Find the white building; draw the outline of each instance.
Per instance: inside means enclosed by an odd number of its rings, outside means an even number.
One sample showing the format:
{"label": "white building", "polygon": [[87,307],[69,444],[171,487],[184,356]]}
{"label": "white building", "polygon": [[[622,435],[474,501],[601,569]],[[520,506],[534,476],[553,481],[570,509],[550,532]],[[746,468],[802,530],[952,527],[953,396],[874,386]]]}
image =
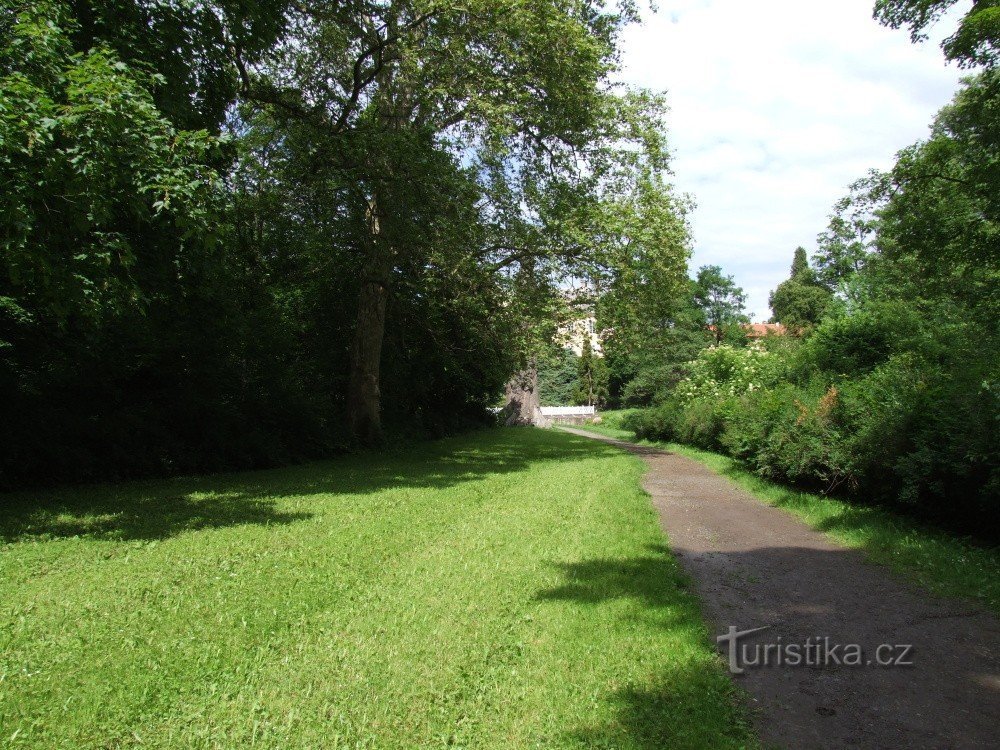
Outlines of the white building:
{"label": "white building", "polygon": [[594,355],[603,357],[601,337],[596,327],[596,319],[591,313],[585,313],[587,317],[582,317],[568,322],[557,329],[556,342],[564,347],[572,349],[577,356],[582,355],[585,340],[589,338]]}

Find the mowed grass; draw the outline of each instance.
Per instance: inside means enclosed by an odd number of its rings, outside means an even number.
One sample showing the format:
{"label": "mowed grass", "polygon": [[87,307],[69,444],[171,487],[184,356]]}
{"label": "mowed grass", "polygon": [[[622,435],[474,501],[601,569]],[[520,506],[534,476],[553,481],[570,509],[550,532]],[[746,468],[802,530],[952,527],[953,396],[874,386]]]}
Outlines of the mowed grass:
{"label": "mowed grass", "polygon": [[281,470],[0,497],[0,746],[15,748],[583,748],[731,748],[756,746],[740,694],[728,679],[699,615],[698,604],[667,548],[648,499],[639,489],[642,463],[614,448],[559,432],[524,429],[486,431],[388,455],[366,455]]}
{"label": "mowed grass", "polygon": [[[1000,549],[985,547],[882,507],[849,502],[823,495],[800,491],[762,478],[728,456],[680,444],[639,441],[649,445],[655,445],[701,462],[717,473],[727,477],[766,503],[787,510],[845,546],[860,550],[871,560],[885,565],[928,591],[940,595],[976,600],[1000,616]],[[635,441],[635,434],[622,425],[626,410],[604,413],[601,425],[586,425],[584,429],[617,439]]]}

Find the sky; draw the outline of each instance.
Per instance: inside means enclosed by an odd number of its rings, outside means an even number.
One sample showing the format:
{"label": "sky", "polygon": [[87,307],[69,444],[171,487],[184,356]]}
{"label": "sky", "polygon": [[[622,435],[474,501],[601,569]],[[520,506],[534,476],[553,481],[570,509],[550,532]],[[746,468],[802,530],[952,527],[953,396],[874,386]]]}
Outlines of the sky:
{"label": "sky", "polygon": [[800,0],[659,0],[657,14],[647,14],[644,25],[630,29],[623,38],[623,79],[629,83],[666,91],[671,110],[668,119],[676,187],[694,198],[692,273],[703,264],[720,265],[748,294],[748,313],[757,321],[769,319],[768,293],[788,276],[794,249],[801,244],[812,255],[835,202],[871,168],[888,169],[897,150],[925,137],[934,114],[950,100],[964,72],[946,63],[937,42],[954,25],[944,18],[927,43],[911,44],[908,31],[886,29],[872,19],[873,0],[838,0],[819,4]]}

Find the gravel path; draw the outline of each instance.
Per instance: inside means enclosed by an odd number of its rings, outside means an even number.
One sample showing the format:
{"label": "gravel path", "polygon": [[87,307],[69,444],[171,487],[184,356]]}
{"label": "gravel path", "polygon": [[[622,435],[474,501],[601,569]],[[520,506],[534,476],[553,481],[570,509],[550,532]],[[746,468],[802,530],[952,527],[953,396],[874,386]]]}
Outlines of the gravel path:
{"label": "gravel path", "polygon": [[[839,546],[784,511],[766,505],[697,462],[678,455],[565,428],[576,435],[604,440],[641,456],[650,467],[644,481],[673,550],[696,584],[708,625],[716,635],[766,626],[766,630],[738,639],[737,666],[745,671],[734,678],[748,691],[756,709],[760,734],[766,744],[790,748],[935,748],[1000,748],[1000,622],[990,613],[971,603],[931,597],[855,552]],[[748,666],[741,657],[744,644],[750,661],[766,656],[770,666]],[[857,653],[849,644],[856,644],[864,650],[859,667],[843,663]],[[876,657],[913,663],[909,666],[876,666]],[[792,644],[798,645],[800,660],[811,664],[793,666]],[[719,647],[729,658],[728,642]],[[882,643],[896,648],[877,651]],[[779,652],[784,664],[775,667]]]}

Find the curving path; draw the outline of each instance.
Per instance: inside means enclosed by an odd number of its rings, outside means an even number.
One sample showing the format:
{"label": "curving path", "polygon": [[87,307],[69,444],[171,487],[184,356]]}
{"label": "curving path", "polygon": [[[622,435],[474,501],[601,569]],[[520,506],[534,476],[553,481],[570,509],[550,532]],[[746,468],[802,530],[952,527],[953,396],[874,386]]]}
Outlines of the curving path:
{"label": "curving path", "polygon": [[[649,468],[644,481],[673,550],[694,581],[710,628],[716,634],[767,626],[766,630],[741,638],[750,659],[766,654],[771,666],[749,667],[741,661],[742,648],[736,647],[737,667],[745,671],[735,678],[749,694],[757,711],[759,730],[764,743],[789,748],[955,749],[1000,748],[1000,621],[975,604],[932,597],[864,559],[860,553],[842,548],[784,511],[766,505],[697,462],[681,456],[564,427],[573,434],[609,442],[643,457]],[[808,644],[810,666],[788,666],[792,651],[788,644],[797,644],[802,661]],[[876,666],[876,652],[881,643],[896,647],[878,652],[880,658],[913,663],[909,666]],[[864,651],[859,667],[843,663],[858,653],[850,644],[856,644]],[[784,665],[775,667],[780,644]],[[719,646],[729,658],[728,642]]]}

